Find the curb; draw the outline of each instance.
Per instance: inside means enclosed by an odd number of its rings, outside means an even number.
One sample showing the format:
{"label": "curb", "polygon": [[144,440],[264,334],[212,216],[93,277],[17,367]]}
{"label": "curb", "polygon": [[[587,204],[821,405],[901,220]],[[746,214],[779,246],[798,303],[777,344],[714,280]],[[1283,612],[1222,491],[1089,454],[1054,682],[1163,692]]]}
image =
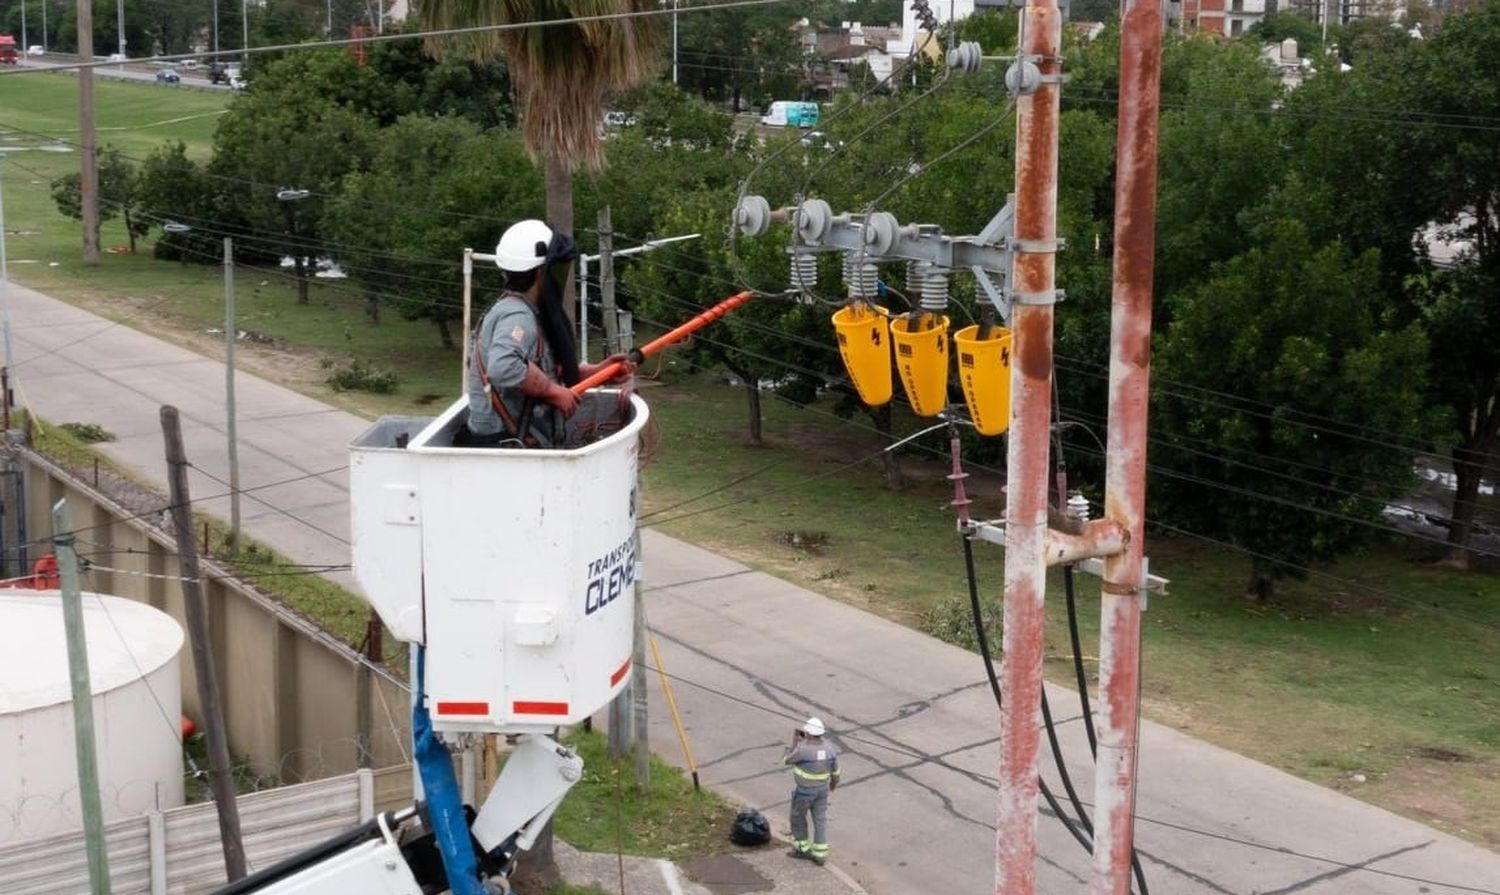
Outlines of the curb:
{"label": "curb", "polygon": [[[871,895],[852,876],[832,862],[823,864],[823,869],[827,871],[846,887],[852,895]],[[773,831],[772,836],[773,840],[782,845],[791,846],[793,841],[787,836],[778,831]]]}

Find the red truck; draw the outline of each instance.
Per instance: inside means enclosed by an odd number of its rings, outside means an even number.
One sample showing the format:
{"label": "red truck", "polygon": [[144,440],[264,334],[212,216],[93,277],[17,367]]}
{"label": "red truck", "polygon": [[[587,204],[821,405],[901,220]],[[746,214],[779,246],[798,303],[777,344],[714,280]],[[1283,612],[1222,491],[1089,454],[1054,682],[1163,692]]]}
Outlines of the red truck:
{"label": "red truck", "polygon": [[18,64],[19,60],[18,50],[16,42],[13,36],[4,34],[0,34],[0,64],[13,65]]}

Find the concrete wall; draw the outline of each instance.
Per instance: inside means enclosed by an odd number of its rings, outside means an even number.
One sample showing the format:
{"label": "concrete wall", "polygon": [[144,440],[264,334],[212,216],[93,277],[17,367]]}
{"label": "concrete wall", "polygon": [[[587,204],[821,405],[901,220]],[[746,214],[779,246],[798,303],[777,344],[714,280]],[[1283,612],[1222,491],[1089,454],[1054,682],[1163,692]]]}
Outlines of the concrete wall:
{"label": "concrete wall", "polygon": [[[244,584],[224,577],[225,569],[203,562],[204,592],[231,748],[236,758],[246,759],[256,775],[278,783],[292,783],[348,773],[360,767],[383,767],[406,764],[409,750],[410,697],[404,683],[295,612]],[[92,571],[83,582],[84,589],[149,603],[186,625],[174,538],[157,527],[157,513],[141,518],[30,449],[16,450],[25,479],[28,538],[33,559],[47,552],[52,530],[51,507],[66,497],[82,555],[99,555],[100,563],[122,571]],[[183,711],[196,720],[202,718],[190,648],[185,647],[180,658]]]}

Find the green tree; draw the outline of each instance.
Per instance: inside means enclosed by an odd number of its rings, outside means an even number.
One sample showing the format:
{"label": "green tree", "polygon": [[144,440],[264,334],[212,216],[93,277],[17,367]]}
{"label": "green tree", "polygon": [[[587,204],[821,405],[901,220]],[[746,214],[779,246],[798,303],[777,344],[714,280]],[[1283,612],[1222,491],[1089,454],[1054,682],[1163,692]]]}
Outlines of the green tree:
{"label": "green tree", "polygon": [[796,99],[802,96],[802,49],[790,26],[796,21],[795,10],[774,6],[724,10],[709,15],[682,16],[679,25],[679,83],[686,89],[697,91],[704,99],[730,102],[730,109],[739,110],[748,102],[763,104],[776,99]]}
{"label": "green tree", "polygon": [[260,65],[254,74],[255,93],[275,96],[278,103],[299,106],[333,103],[369,119],[375,126],[386,127],[405,115],[463,116],[486,128],[511,123],[508,69],[502,64],[479,65],[459,60],[437,61],[422,53],[415,41],[394,41],[370,45],[366,50],[364,65],[349,51],[342,49],[296,51]]}
{"label": "green tree", "polygon": [[[1369,540],[1371,529],[1354,520],[1379,521],[1384,499],[1411,482],[1411,452],[1298,424],[1307,415],[1362,422],[1399,436],[1420,437],[1428,433],[1422,403],[1428,352],[1426,337],[1417,325],[1394,331],[1381,329],[1378,258],[1372,251],[1355,257],[1336,244],[1317,247],[1302,224],[1288,219],[1254,233],[1251,249],[1221,265],[1200,286],[1168,298],[1172,321],[1158,341],[1154,363],[1162,380],[1190,383],[1190,387],[1166,389],[1154,397],[1153,422],[1161,440],[1151,453],[1160,471],[1152,476],[1152,504],[1175,524],[1285,562],[1254,559],[1247,593],[1253,600],[1270,598],[1275,578],[1294,571],[1291,566],[1327,560]],[[1234,395],[1222,400],[1197,389]]]}
{"label": "green tree", "polygon": [[[456,345],[451,323],[461,318],[461,252],[467,247],[486,252],[492,250],[505,224],[486,215],[451,213],[459,209],[483,209],[503,219],[537,216],[542,206],[542,185],[516,133],[504,130],[483,131],[463,118],[437,119],[413,114],[380,131],[369,170],[351,172],[327,210],[322,226],[330,241],[342,247],[340,256],[352,278],[365,292],[371,319],[377,319],[381,298],[389,298],[405,318],[428,320],[434,324],[445,348]],[[499,282],[490,265],[476,265],[475,317],[484,311],[483,284]]]}
{"label": "green tree", "polygon": [[159,147],[142,162],[137,181],[137,197],[144,219],[157,225],[174,222],[194,228],[184,232],[163,231],[153,246],[153,256],[165,260],[215,262],[221,255],[218,237],[210,225],[217,226],[224,216],[220,211],[215,185],[202,164],[188,157],[184,143],[179,141]]}
{"label": "green tree", "polygon": [[[1467,566],[1474,556],[1469,547],[1483,464],[1500,439],[1500,369],[1495,345],[1500,344],[1500,142],[1492,132],[1467,127],[1429,127],[1416,130],[1412,139],[1420,138],[1425,163],[1417,174],[1430,200],[1431,219],[1443,234],[1468,244],[1453,274],[1434,277],[1413,289],[1415,308],[1434,330],[1433,368],[1440,371],[1433,397],[1450,407],[1459,433],[1451,454],[1457,482],[1450,532],[1451,563]],[[1413,49],[1421,63],[1414,85],[1418,107],[1448,122],[1500,120],[1500,3],[1490,2],[1448,19],[1436,36]]]}
{"label": "green tree", "polygon": [[[580,168],[598,170],[605,162],[599,133],[607,94],[640,83],[660,69],[661,22],[649,17],[625,17],[546,27],[484,32],[428,43],[428,49],[438,55],[487,61],[503,55],[508,63],[522,114],[521,125],[527,147],[544,158],[548,222],[561,233],[573,234],[573,173]],[[602,14],[655,11],[655,0],[503,0],[480,4],[451,0],[428,0],[418,8],[422,27],[428,30],[536,22]],[[575,318],[571,282],[566,290],[568,317]]]}
{"label": "green tree", "polygon": [[[1388,299],[1393,320],[1423,320],[1434,327],[1432,367],[1437,371],[1428,402],[1448,409],[1454,424],[1451,458],[1458,483],[1449,535],[1453,562],[1465,564],[1484,453],[1496,442],[1500,416],[1488,410],[1500,401],[1500,377],[1484,359],[1493,354],[1496,334],[1485,308],[1500,303],[1500,143],[1484,122],[1500,117],[1500,5],[1492,2],[1449,18],[1430,40],[1412,40],[1392,27],[1349,72],[1322,71],[1288,97],[1288,180],[1267,203],[1264,218],[1295,209],[1318,241],[1341,239],[1355,250],[1374,249],[1381,255],[1382,292]],[[1455,260],[1461,271],[1432,274],[1426,253],[1432,233],[1466,249]]]}
{"label": "green tree", "polygon": [[[105,56],[119,52],[118,39],[118,10],[116,0],[93,0],[93,33],[94,55]],[[138,0],[126,0],[124,7],[126,34],[126,52],[130,57],[148,55],[152,52],[152,44]],[[49,16],[49,29],[54,31],[54,43],[48,46],[50,50],[68,53],[77,53],[77,33],[76,4],[63,2],[60,15]]]}
{"label": "green tree", "polygon": [[274,250],[293,258],[298,288],[298,303],[307,304],[311,262],[327,252],[321,228],[322,212],[346,175],[365,166],[371,149],[372,127],[366,117],[330,102],[286,103],[277,94],[254,91],[237,99],[220,121],[214,140],[214,156],[208,170],[219,181],[222,207],[253,230],[273,235],[267,242]]}
{"label": "green tree", "polygon": [[[155,52],[166,55],[192,51],[191,42],[197,35],[198,29],[205,24],[205,9],[203,4],[184,0],[139,0],[139,10],[143,29]],[[227,6],[222,15],[228,17]]]}
{"label": "green tree", "polygon": [[1322,47],[1322,32],[1320,26],[1302,14],[1287,9],[1267,15],[1248,29],[1244,39],[1258,46],[1265,43],[1278,43],[1289,37],[1297,41],[1299,54],[1306,54],[1313,49]]}
{"label": "green tree", "polygon": [[1201,280],[1213,264],[1238,255],[1251,240],[1244,216],[1247,209],[1261,205],[1283,178],[1280,128],[1269,112],[1282,95],[1281,87],[1253,44],[1237,42],[1213,47],[1211,53],[1186,52],[1175,102],[1163,110],[1160,127],[1157,296],[1168,296]]}
{"label": "green tree", "polygon": [[[123,220],[132,254],[136,249],[136,239],[150,230],[150,223],[141,217],[137,173],[135,167],[114,147],[105,147],[96,151],[96,163],[99,180],[98,191],[100,223],[119,217]],[[76,220],[82,220],[81,195],[81,174],[72,173],[53,180],[51,188],[52,196],[59,212]]]}

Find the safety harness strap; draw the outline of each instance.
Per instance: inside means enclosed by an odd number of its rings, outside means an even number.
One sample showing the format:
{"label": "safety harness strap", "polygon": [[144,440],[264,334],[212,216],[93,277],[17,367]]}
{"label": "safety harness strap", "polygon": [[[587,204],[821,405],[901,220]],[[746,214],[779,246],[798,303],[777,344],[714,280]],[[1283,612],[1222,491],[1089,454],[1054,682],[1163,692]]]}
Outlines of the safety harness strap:
{"label": "safety harness strap", "polygon": [[[511,438],[521,440],[524,445],[534,447],[539,444],[534,437],[527,434],[534,400],[529,396],[523,401],[522,416],[525,426],[519,426],[506,407],[491,382],[483,358],[484,353],[481,349],[476,334],[474,356],[476,372],[479,377],[491,405],[501,420]],[[545,349],[545,340],[538,328],[534,361],[540,369]]]}

